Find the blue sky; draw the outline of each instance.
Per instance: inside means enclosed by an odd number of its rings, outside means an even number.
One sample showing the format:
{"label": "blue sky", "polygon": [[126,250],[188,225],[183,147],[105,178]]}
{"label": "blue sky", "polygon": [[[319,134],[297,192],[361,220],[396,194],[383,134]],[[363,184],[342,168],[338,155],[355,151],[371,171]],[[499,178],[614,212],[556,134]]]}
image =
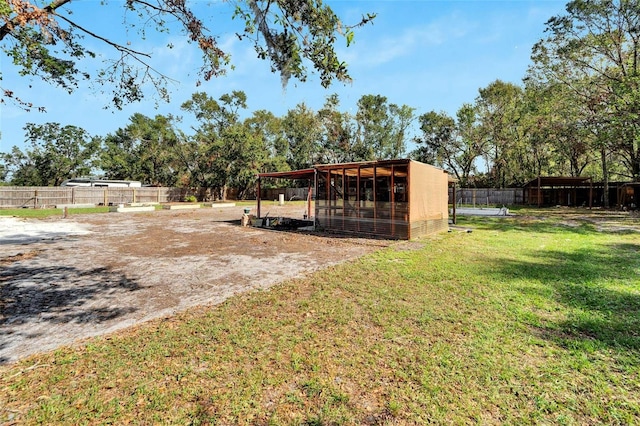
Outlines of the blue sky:
{"label": "blue sky", "polygon": [[[240,42],[234,34],[241,22],[231,21],[232,6],[223,2],[199,2],[195,6],[212,18],[207,24],[219,37],[220,45],[231,53],[235,68],[226,75],[195,87],[196,72],[200,64],[198,52],[176,34],[156,35],[140,40],[135,33],[126,33],[122,24],[122,0],[111,0],[103,7],[99,0],[71,1],[74,18],[89,28],[119,42],[130,43],[132,48],[153,54],[153,65],[178,82],[169,86],[171,102],[157,105],[152,99],[126,106],[122,111],[104,108],[110,98],[85,85],[70,96],[63,90],[17,75],[6,57],[2,57],[2,87],[12,90],[35,104],[46,107],[47,113],[27,112],[9,104],[2,104],[0,114],[0,151],[9,152],[12,146],[24,147],[24,126],[28,123],[40,124],[50,122],[82,127],[93,135],[103,136],[127,125],[129,117],[136,112],[152,117],[158,114],[184,115],[179,106],[197,91],[204,91],[216,99],[235,89],[247,93],[248,115],[257,110],[266,109],[280,116],[302,103],[315,110],[321,108],[327,96],[334,93],[339,95],[342,111],[356,112],[356,102],[364,95],[383,95],[392,103],[414,107],[417,115],[433,110],[454,114],[463,103],[475,101],[479,89],[498,79],[520,84],[530,61],[531,46],[543,36],[544,24],[550,17],[563,13],[566,2],[553,0],[526,1],[522,0],[500,1],[479,0],[439,1],[428,0],[360,1],[354,0],[326,1],[346,23],[357,22],[364,13],[377,13],[374,23],[356,31],[355,42],[348,48],[341,43],[338,47],[339,57],[348,63],[353,82],[349,84],[336,83],[327,89],[322,88],[318,76],[312,75],[305,84],[291,80],[286,89],[282,88],[279,76],[271,74],[269,63],[258,60],[251,44]],[[91,46],[105,59],[116,54],[106,45],[90,39]],[[176,47],[170,50],[165,47],[169,41]]]}

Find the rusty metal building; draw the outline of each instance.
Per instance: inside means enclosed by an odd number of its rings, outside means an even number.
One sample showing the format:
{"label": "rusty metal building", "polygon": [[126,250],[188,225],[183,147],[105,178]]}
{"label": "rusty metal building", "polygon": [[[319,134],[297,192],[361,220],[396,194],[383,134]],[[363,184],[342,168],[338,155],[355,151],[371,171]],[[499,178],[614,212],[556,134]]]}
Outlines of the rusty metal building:
{"label": "rusty metal building", "polygon": [[[592,182],[591,177],[539,177],[527,183],[523,188],[523,205],[536,205],[540,207],[556,206],[593,207],[604,207],[605,189],[603,182]],[[629,209],[634,210],[638,208],[638,198],[640,194],[640,182],[609,182],[607,194],[609,206],[621,209]]]}
{"label": "rusty metal building", "polygon": [[569,177],[563,176],[545,177],[539,176],[523,186],[523,202],[525,205],[550,206],[560,205],[565,206],[581,206],[592,207],[594,195],[592,179],[589,177]]}
{"label": "rusty metal building", "polygon": [[[286,172],[262,173],[258,175],[258,195],[262,178],[293,179],[308,179],[315,189],[315,223],[318,228],[328,231],[397,239],[412,239],[426,235],[448,230],[448,187],[449,181],[447,172],[433,166],[407,159],[317,165],[309,169]],[[258,197],[258,217],[260,217],[260,198]]]}

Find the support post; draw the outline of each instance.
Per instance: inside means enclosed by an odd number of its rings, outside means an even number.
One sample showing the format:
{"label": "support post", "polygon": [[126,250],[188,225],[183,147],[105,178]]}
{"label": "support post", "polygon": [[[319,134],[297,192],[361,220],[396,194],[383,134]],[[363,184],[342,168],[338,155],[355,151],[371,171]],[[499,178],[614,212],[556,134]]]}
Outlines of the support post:
{"label": "support post", "polygon": [[256,196],[257,206],[257,218],[260,219],[261,217],[261,209],[260,211],[261,201],[260,195],[261,193],[261,180],[260,176],[258,176],[257,183],[257,192]]}
{"label": "support post", "polygon": [[538,204],[537,202],[539,208],[541,205],[541,178],[539,175],[538,179],[537,192]]}
{"label": "support post", "polygon": [[396,235],[396,228],[395,224],[396,218],[395,187],[395,169],[394,165],[391,165],[390,180],[390,200],[391,210],[390,214],[391,220],[391,234],[394,238]]}
{"label": "support post", "polygon": [[452,222],[455,226],[457,222],[456,209],[456,184],[454,181],[452,191],[453,198],[452,217],[453,215]]}
{"label": "support post", "polygon": [[312,193],[311,180],[309,180],[308,188],[307,201],[307,219],[310,220],[312,216],[311,215],[311,205]]}

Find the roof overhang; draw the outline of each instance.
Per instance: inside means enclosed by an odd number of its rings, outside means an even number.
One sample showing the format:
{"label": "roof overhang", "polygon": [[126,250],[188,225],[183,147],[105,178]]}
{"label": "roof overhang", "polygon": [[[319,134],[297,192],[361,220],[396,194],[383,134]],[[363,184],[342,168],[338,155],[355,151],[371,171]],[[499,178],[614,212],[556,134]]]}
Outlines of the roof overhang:
{"label": "roof overhang", "polygon": [[619,186],[620,188],[625,187],[640,187],[640,182],[625,182],[627,183],[623,183]]}
{"label": "roof overhang", "polygon": [[259,173],[258,176],[260,178],[267,178],[290,179],[314,179],[316,170],[313,168],[308,168],[310,169],[305,169],[290,171],[275,172]]}
{"label": "roof overhang", "polygon": [[[343,163],[329,164],[316,164],[311,168],[291,171],[259,173],[257,178],[296,179],[314,179],[317,172],[327,172],[333,175],[358,176],[368,178],[375,176],[388,176],[392,175],[399,176],[408,176],[408,171],[407,166],[414,160],[404,159],[394,159],[392,160],[383,160]],[[455,182],[455,178],[448,174],[448,181],[451,183]],[[405,166],[405,169],[397,166]],[[444,174],[448,172],[443,170]]]}
{"label": "roof overhang", "polygon": [[529,187],[545,187],[568,186],[580,186],[587,185],[591,184],[592,179],[589,177],[572,177],[561,176],[557,177],[539,177],[532,180],[523,186],[526,188]]}

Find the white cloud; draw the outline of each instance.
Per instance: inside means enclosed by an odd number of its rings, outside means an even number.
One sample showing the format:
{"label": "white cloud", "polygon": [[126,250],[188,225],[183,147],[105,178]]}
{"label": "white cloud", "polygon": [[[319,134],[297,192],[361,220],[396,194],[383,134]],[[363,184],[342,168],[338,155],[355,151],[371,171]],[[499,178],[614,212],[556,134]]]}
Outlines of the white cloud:
{"label": "white cloud", "polygon": [[438,46],[452,45],[464,39],[475,29],[476,25],[457,12],[453,12],[449,15],[438,18],[424,24],[405,27],[396,24],[394,28],[402,28],[401,32],[394,34],[392,32],[380,31],[379,34],[391,34],[385,37],[377,38],[375,28],[370,31],[372,37],[362,40],[356,34],[356,43],[342,54],[348,63],[357,63],[361,66],[370,67],[391,63],[401,58],[408,58],[423,54],[425,50]]}

